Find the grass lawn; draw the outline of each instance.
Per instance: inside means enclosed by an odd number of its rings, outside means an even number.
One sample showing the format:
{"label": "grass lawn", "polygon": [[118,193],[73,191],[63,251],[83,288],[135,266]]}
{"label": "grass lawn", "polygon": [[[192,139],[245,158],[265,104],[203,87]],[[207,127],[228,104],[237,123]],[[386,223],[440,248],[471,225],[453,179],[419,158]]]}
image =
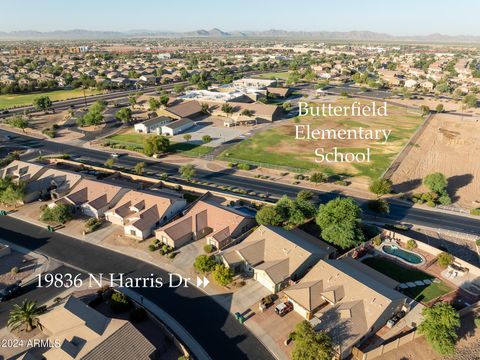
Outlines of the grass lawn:
{"label": "grass lawn", "polygon": [[[117,144],[121,146],[126,146],[124,148],[132,151],[143,152],[143,139],[148,135],[136,133],[128,133],[124,134],[119,134],[108,137],[107,140],[110,144]],[[213,148],[208,146],[189,143],[171,143],[169,151],[175,153],[180,153],[183,155],[196,157],[205,155],[213,151]]]}
{"label": "grass lawn", "polygon": [[287,80],[289,76],[289,72],[288,71],[286,72],[271,72],[258,75],[254,76],[256,77],[264,79],[278,79]]}
{"label": "grass lawn", "polygon": [[[342,139],[328,138],[328,133],[325,139],[305,140],[295,138],[296,129],[294,119],[275,124],[224,151],[220,156],[223,160],[237,162],[243,161],[257,163],[256,165],[275,168],[284,168],[290,171],[300,171],[305,172],[321,170],[328,175],[341,175],[362,177],[374,179],[381,176],[404,146],[424,119],[419,114],[413,113],[404,108],[388,104],[388,111],[387,116],[310,116],[300,116],[299,121],[300,126],[309,125],[311,130],[315,129],[328,130],[354,130],[358,132],[361,127],[364,131],[391,130],[388,141],[384,143],[383,134],[381,140],[360,138]],[[317,148],[323,148],[325,153],[332,153],[335,147],[341,153],[365,154],[368,147],[370,150],[370,162],[315,162],[320,159],[314,154]],[[357,101],[364,105],[372,104],[362,99],[337,99],[332,105],[350,106],[353,101]],[[311,102],[310,106],[319,106]]]}
{"label": "grass lawn", "polygon": [[[70,90],[58,90],[46,92],[39,92],[27,94],[10,94],[0,95],[0,109],[23,106],[32,105],[34,99],[40,96],[48,96],[53,101],[65,100],[67,99],[74,98],[83,97],[83,89],[72,89]],[[103,92],[101,90],[91,89],[87,89],[84,93],[88,96],[91,95],[100,94]]]}
{"label": "grass lawn", "polygon": [[[376,257],[372,257],[361,261],[365,264],[387,276],[401,283],[409,282],[413,282],[417,280],[424,280],[428,279],[433,280],[435,277],[422,271],[401,266],[395,262],[382,258]],[[452,289],[442,282],[438,283],[433,283],[427,286],[420,286],[413,288],[409,288],[403,291],[405,294],[413,299],[426,303],[442,295],[449,293]]]}

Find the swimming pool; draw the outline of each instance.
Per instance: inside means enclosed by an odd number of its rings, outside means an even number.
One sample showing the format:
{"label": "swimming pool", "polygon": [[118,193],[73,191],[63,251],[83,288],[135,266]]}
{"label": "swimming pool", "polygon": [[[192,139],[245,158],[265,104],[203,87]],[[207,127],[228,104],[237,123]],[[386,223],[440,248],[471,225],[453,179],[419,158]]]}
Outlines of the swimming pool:
{"label": "swimming pool", "polygon": [[422,264],[424,261],[423,257],[417,254],[407,250],[405,250],[394,245],[384,245],[382,248],[383,252],[393,257],[396,257],[405,262],[409,264],[416,265]]}
{"label": "swimming pool", "polygon": [[255,217],[256,213],[258,212],[253,209],[245,206],[235,207],[234,209],[248,216],[250,216]]}

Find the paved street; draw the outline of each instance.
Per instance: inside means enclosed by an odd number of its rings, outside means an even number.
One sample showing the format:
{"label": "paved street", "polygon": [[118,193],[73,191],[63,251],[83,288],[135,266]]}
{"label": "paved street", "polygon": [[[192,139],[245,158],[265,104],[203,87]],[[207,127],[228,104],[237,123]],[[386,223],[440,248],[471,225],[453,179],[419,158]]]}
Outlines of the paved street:
{"label": "paved street", "polygon": [[[173,289],[167,288],[153,289],[147,288],[137,290],[140,294],[160,307],[177,320],[202,346],[213,359],[250,359],[267,360],[273,358],[263,345],[242,325],[237,322],[234,317],[213,299],[191,285],[187,288]],[[168,280],[168,275],[165,271],[136,259],[111,251],[56,233],[52,233],[28,223],[25,223],[7,216],[0,218],[1,237],[7,241],[56,259],[94,274],[115,272],[127,274],[131,277],[146,277],[153,274]],[[55,294],[38,293],[37,298],[46,298]]]}
{"label": "paved street", "polygon": [[[404,222],[437,229],[441,228],[449,231],[480,235],[480,220],[450,213],[410,207],[408,203],[390,202],[390,214],[384,219]],[[258,192],[270,194],[273,200],[284,195],[295,197],[300,188],[286,184],[269,182],[253,178],[243,177],[233,174],[234,170],[219,172],[197,169],[197,178],[224,185],[244,188]],[[2,129],[0,135],[11,135],[11,141],[15,144],[29,147],[37,150],[41,150],[43,155],[50,153],[67,153],[71,155],[72,160],[81,160],[88,164],[102,166],[106,160],[110,157],[109,153],[91,149],[78,147],[46,140],[38,139],[28,136],[10,132]],[[117,165],[132,168],[140,161],[144,161],[148,170],[157,174],[165,172],[172,176],[169,178],[181,184],[186,182],[178,177],[179,166],[158,161],[147,161],[143,158],[125,155],[117,159]],[[339,196],[336,192],[313,191],[319,196],[321,202],[326,202]],[[375,215],[367,209],[365,199],[356,198],[366,214]],[[196,185],[199,187],[218,191],[218,189],[202,185]],[[376,217],[381,221],[382,217]]]}

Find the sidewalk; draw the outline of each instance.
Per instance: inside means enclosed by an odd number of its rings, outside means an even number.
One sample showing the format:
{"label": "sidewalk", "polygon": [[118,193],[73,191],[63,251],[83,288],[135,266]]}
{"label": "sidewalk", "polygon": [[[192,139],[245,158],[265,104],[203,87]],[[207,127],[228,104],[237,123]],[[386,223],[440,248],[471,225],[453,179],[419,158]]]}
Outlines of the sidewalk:
{"label": "sidewalk", "polygon": [[[172,263],[160,263],[155,261],[150,254],[144,251],[125,246],[105,244],[101,241],[88,241],[88,238],[75,238],[82,241],[141,260],[170,273],[177,273],[185,278],[189,278],[189,274],[182,269],[177,267]],[[162,322],[166,318],[165,324],[169,326],[172,330],[189,348],[197,357],[204,359],[210,359],[206,353],[198,343],[191,343],[194,347],[190,348],[190,343],[196,340],[174,319],[153,303],[144,298],[144,304],[154,315],[160,314],[159,318]],[[288,360],[288,358],[278,346],[273,338],[254,322],[247,321],[244,324],[258,340],[262,342],[275,358],[281,360]],[[199,290],[210,296],[215,295],[213,298],[216,302],[233,315],[236,309],[244,309],[243,304],[233,302],[228,300],[228,295],[223,296],[207,288],[198,287]],[[18,216],[15,212],[8,215],[22,221],[28,222],[46,229],[46,225],[38,221],[22,216]],[[140,303],[140,295],[131,290],[127,289],[126,294],[130,296]],[[63,235],[71,237],[71,235],[61,229],[56,231]],[[189,284],[196,287],[196,278],[189,279]],[[231,299],[235,300],[235,295]],[[200,352],[198,355],[196,349]]]}

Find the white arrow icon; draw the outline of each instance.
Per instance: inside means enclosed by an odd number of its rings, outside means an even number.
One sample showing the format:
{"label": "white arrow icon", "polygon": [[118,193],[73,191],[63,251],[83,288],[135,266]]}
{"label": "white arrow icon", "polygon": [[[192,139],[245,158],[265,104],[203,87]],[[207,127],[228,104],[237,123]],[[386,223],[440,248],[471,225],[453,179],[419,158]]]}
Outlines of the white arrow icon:
{"label": "white arrow icon", "polygon": [[209,281],[204,275],[203,279],[202,279],[197,276],[196,286],[198,287],[202,287],[205,288],[209,283]]}

